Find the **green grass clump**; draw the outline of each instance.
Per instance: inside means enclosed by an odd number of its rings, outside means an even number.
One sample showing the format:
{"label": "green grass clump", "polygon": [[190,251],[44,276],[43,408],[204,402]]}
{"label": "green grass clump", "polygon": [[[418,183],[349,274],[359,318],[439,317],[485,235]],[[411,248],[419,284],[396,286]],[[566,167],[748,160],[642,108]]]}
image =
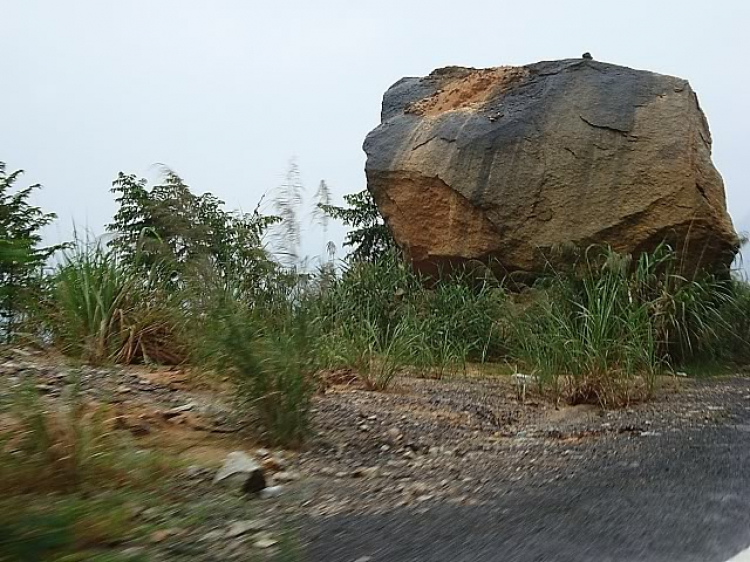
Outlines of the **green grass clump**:
{"label": "green grass clump", "polygon": [[321,336],[318,347],[322,363],[330,368],[345,368],[352,369],[366,389],[380,391],[388,389],[400,369],[409,364],[414,348],[418,343],[416,337],[408,332],[406,324],[402,322],[386,332],[379,330],[375,322],[368,319],[358,319],[357,322],[343,323],[330,332]]}
{"label": "green grass clump", "polygon": [[424,375],[437,378],[463,369],[467,360],[483,361],[499,354],[503,344],[496,324],[503,313],[506,298],[497,281],[475,278],[468,270],[432,279],[416,274],[396,252],[390,252],[373,262],[354,263],[318,297],[317,313],[323,334],[320,350],[322,361],[332,368],[344,367],[353,369],[362,379],[366,387],[379,390],[387,388],[398,370],[414,370]]}
{"label": "green grass clump", "polygon": [[731,327],[724,311],[736,304],[731,282],[706,275],[690,279],[677,273],[677,257],[667,246],[660,246],[655,252],[642,254],[636,262],[609,249],[592,248],[566,272],[553,272],[544,282],[544,291],[539,299],[511,322],[510,329],[513,334],[510,358],[538,377],[542,385],[573,402],[594,402],[610,407],[652,397],[657,374],[719,353],[723,336]]}
{"label": "green grass clump", "polygon": [[69,495],[65,496],[48,496],[45,501],[14,498],[0,500],[0,560],[11,562],[39,562],[43,561],[62,562],[145,562],[145,557],[124,556],[111,551],[112,545],[125,541],[138,532],[138,527],[132,520],[119,495],[90,498]]}
{"label": "green grass clump", "polygon": [[126,502],[141,492],[151,498],[177,466],[172,460],[150,451],[138,450],[120,433],[112,430],[112,413],[105,407],[85,403],[77,393],[55,402],[42,400],[31,388],[16,392],[4,402],[0,430],[0,559],[19,562],[43,560],[63,561],[68,560],[122,560],[108,549],[139,532],[126,507]]}
{"label": "green grass clump", "polygon": [[94,364],[109,362],[127,363],[146,362],[177,363],[185,357],[184,345],[180,340],[176,313],[180,303],[151,277],[119,260],[117,254],[99,244],[79,240],[63,255],[63,260],[51,277],[51,292],[48,305],[47,322],[55,342],[64,353]]}
{"label": "green grass clump", "polygon": [[432,284],[422,285],[405,311],[404,320],[415,338],[410,359],[412,365],[425,375],[437,378],[460,371],[464,371],[467,361],[481,362],[501,357],[504,345],[499,328],[499,321],[506,314],[506,294],[494,278],[475,278],[468,270],[455,272],[450,276],[444,276]]}
{"label": "green grass clump", "polygon": [[203,334],[196,342],[197,356],[202,363],[230,376],[237,391],[238,404],[247,413],[255,416],[260,425],[262,436],[269,444],[295,446],[301,444],[309,429],[309,412],[315,384],[316,360],[313,348],[312,323],[307,313],[306,305],[291,298],[277,302],[249,303],[237,298],[236,294],[221,289],[212,295],[204,295]]}
{"label": "green grass clump", "polygon": [[742,278],[737,277],[725,282],[724,286],[729,296],[721,302],[719,313],[724,322],[718,332],[718,337],[714,340],[717,344],[715,349],[710,358],[714,363],[723,363],[723,368],[718,371],[725,370],[729,367],[735,368],[742,365],[747,365],[750,361],[750,284]]}
{"label": "green grass clump", "polygon": [[510,356],[539,378],[541,384],[552,389],[557,398],[563,395],[572,402],[597,402],[607,406],[628,402],[635,397],[650,395],[660,364],[655,353],[655,340],[647,309],[642,305],[633,305],[628,298],[626,284],[622,282],[621,273],[607,270],[603,275],[588,276],[578,288],[561,279],[554,280],[542,300],[531,307],[515,324],[515,345]]}
{"label": "green grass clump", "polygon": [[83,401],[76,391],[69,397],[54,403],[41,400],[33,388],[27,388],[16,392],[10,401],[4,405],[4,425],[0,434],[0,494],[48,493],[71,493],[124,485],[147,485],[155,479],[170,473],[174,466],[165,459],[148,451],[136,450],[122,434],[113,430],[113,415],[108,407]]}

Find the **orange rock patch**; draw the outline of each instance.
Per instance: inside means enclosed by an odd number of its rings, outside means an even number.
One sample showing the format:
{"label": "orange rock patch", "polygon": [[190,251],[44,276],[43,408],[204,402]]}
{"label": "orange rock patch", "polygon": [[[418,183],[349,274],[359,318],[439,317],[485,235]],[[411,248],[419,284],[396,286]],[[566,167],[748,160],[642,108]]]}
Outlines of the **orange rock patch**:
{"label": "orange rock patch", "polygon": [[445,184],[440,178],[403,173],[391,175],[388,179],[388,186],[378,204],[402,247],[406,249],[411,259],[417,263],[446,256],[463,257],[471,259],[489,252],[497,248],[499,238],[495,228],[482,211],[471,204],[468,200]]}
{"label": "orange rock patch", "polygon": [[523,67],[504,66],[495,68],[483,69],[470,69],[467,74],[462,73],[458,76],[448,78],[441,88],[433,95],[413,103],[406,111],[410,113],[426,116],[434,116],[449,111],[468,108],[478,108],[489,99],[510,89],[521,81],[525,80],[529,73],[527,69]]}

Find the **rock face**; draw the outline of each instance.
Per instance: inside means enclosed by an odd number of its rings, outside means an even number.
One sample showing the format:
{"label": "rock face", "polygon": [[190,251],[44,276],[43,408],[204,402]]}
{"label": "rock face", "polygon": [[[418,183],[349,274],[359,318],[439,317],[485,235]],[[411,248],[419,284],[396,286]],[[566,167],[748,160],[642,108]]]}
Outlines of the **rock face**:
{"label": "rock face", "polygon": [[383,98],[382,123],[367,136],[364,145],[368,187],[400,246],[405,249],[417,267],[425,271],[474,259],[493,263],[506,272],[535,273],[541,271],[554,248],[567,245],[609,244],[618,251],[636,254],[653,248],[666,239],[680,255],[685,268],[727,269],[737,250],[738,240],[726,209],[723,180],[711,161],[711,139],[707,121],[687,80],[585,59],[572,59],[512,67],[481,69],[447,67],[422,78],[404,78],[392,86]]}
{"label": "rock face", "polygon": [[246,454],[240,451],[234,451],[229,454],[220,470],[217,472],[214,478],[214,484],[223,483],[228,483],[234,487],[241,489],[244,493],[255,494],[262,492],[266,487],[266,480],[261,466],[252,458]]}

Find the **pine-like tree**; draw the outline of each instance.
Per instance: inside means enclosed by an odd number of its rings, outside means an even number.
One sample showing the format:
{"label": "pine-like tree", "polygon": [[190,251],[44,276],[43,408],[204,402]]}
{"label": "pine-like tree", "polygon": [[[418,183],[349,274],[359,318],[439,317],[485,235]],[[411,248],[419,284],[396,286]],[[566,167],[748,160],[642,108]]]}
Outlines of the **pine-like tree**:
{"label": "pine-like tree", "polygon": [[347,226],[352,227],[345,237],[344,246],[353,248],[347,257],[355,261],[373,261],[396,246],[390,231],[384,221],[369,191],[365,190],[357,193],[345,195],[344,199],[349,207],[342,207],[331,205],[320,205],[321,209],[332,218],[340,220]]}
{"label": "pine-like tree", "polygon": [[41,271],[46,261],[60,246],[40,246],[42,239],[40,230],[56,218],[56,214],[43,212],[40,208],[30,204],[29,199],[33,191],[41,188],[39,183],[16,191],[14,185],[22,174],[22,169],[7,174],[5,163],[0,162],[0,333],[7,342],[13,337],[24,315],[37,299],[40,287]]}

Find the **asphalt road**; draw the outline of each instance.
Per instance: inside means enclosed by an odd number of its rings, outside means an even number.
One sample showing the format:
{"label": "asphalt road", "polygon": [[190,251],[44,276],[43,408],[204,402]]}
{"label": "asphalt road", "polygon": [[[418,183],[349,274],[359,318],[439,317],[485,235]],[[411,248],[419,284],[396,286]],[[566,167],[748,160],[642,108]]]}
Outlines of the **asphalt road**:
{"label": "asphalt road", "polygon": [[[625,450],[617,463],[601,463],[599,454],[586,461],[586,469],[570,479],[536,485],[533,480],[519,488],[503,482],[490,491],[480,506],[436,505],[420,516],[406,510],[395,510],[383,515],[345,516],[307,522],[305,560],[316,562],[405,562],[410,561],[449,562],[488,561],[509,562],[725,562],[750,546],[750,402],[746,398],[728,406],[730,414],[725,422],[696,431],[678,431],[641,440],[639,447]],[[750,386],[748,379],[737,384]]]}

